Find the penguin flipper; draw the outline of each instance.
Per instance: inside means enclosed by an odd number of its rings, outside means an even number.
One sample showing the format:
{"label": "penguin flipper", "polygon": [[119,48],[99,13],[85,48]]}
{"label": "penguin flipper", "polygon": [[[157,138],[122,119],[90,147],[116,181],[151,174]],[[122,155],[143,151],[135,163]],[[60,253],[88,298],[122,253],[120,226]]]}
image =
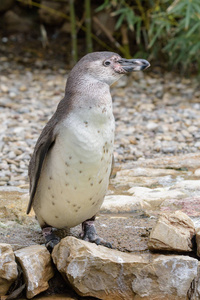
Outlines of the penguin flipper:
{"label": "penguin flipper", "polygon": [[30,183],[30,198],[29,203],[27,209],[27,213],[28,215],[30,211],[33,203],[35,194],[37,189],[37,187],[41,172],[43,164],[44,161],[47,154],[54,144],[55,142],[56,137],[55,130],[55,126],[57,122],[54,121],[56,121],[52,116],[52,118],[47,124],[44,128],[38,140],[33,153],[32,157],[30,161],[28,175],[29,173]]}

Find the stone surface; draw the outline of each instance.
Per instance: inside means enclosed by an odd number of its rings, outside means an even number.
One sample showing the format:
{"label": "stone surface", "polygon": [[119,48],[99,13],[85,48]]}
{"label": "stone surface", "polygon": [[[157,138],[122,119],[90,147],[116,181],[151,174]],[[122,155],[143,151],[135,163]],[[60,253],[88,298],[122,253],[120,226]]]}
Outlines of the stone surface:
{"label": "stone surface", "polygon": [[187,293],[193,280],[197,277],[198,269],[198,260],[186,256],[170,255],[166,256],[162,255],[138,254],[128,254],[117,251],[76,239],[73,237],[67,237],[60,242],[54,249],[52,254],[53,260],[62,276],[71,284],[78,294],[85,296],[92,296],[104,300],[119,299],[135,299],[169,299],[180,300],[187,299]]}
{"label": "stone surface", "polygon": [[45,246],[38,245],[28,247],[15,251],[15,255],[20,264],[22,268],[25,279],[26,285],[26,295],[28,299],[32,298],[36,295],[48,289],[49,285],[48,284],[49,279],[53,278],[54,273],[51,261],[50,255]]}
{"label": "stone surface", "polygon": [[196,169],[194,173],[194,174],[196,177],[200,177],[200,169]]}
{"label": "stone surface", "polygon": [[188,197],[186,197],[182,199],[168,199],[164,200],[160,206],[160,210],[163,212],[168,212],[166,213],[172,212],[178,210],[180,210],[188,215],[188,216],[193,217],[199,217],[200,205],[200,196],[198,197],[194,196]]}
{"label": "stone surface", "polygon": [[190,196],[190,193],[194,191],[195,192],[199,192],[200,190],[200,180],[185,180],[183,181],[182,181],[174,185],[171,189],[179,189],[184,190],[189,193]]}
{"label": "stone surface", "polygon": [[160,206],[164,201],[164,200],[172,198],[173,199],[179,199],[186,195],[182,191],[178,190],[169,190],[169,187],[152,189],[144,187],[133,187],[127,191],[135,197],[133,198],[140,200],[141,206],[143,209],[152,210],[158,210]]}
{"label": "stone surface", "polygon": [[189,300],[196,300],[200,299],[200,262],[198,262],[198,270],[197,275],[192,282],[190,289],[188,292],[188,296]]}
{"label": "stone surface", "polygon": [[0,243],[0,296],[2,296],[6,294],[9,288],[13,282],[17,279],[18,273],[17,269],[17,265],[15,261],[15,258],[11,245],[3,243]]}
{"label": "stone surface", "polygon": [[132,162],[131,167],[138,167],[138,166],[146,168],[166,168],[178,170],[182,171],[186,171],[189,169],[195,169],[200,168],[200,155],[197,151],[197,153],[190,153],[177,155],[169,156],[161,157],[155,157],[153,160],[152,158],[141,160],[134,162]]}
{"label": "stone surface", "polygon": [[192,251],[192,239],[195,233],[194,225],[192,221],[185,213],[179,211],[176,212],[168,215],[163,213],[159,218],[155,226],[151,231],[148,246],[150,250],[164,250],[185,252]]}
{"label": "stone surface", "polygon": [[134,211],[135,210],[141,209],[141,207],[140,200],[135,198],[131,196],[123,195],[108,195],[110,196],[106,196],[104,201],[101,207],[100,212],[113,213],[130,213]]}

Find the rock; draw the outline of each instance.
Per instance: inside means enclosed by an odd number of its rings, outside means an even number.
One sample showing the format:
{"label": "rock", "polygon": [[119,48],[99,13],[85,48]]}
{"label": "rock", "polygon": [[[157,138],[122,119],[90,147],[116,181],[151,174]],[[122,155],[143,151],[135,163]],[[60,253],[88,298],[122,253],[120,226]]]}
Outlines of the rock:
{"label": "rock", "polygon": [[39,245],[35,245],[28,247],[15,251],[15,255],[17,259],[21,265],[25,279],[26,285],[27,290],[26,291],[26,295],[28,299],[32,298],[36,295],[48,289],[49,285],[48,286],[48,282],[54,275],[54,273],[51,261],[51,257],[46,247]]}
{"label": "rock", "polygon": [[21,85],[19,89],[21,91],[23,91],[21,92],[27,91],[27,86],[25,85]]}
{"label": "rock", "polygon": [[194,173],[194,174],[196,177],[200,177],[200,169],[196,169]]}
{"label": "rock", "polygon": [[200,191],[200,180],[185,180],[183,181],[182,181],[173,186],[171,189],[179,189],[187,191],[190,193],[193,191],[195,192]]}
{"label": "rock", "polygon": [[199,216],[200,206],[200,197],[197,197],[193,196],[191,197],[187,197],[180,199],[168,199],[164,200],[160,206],[160,210],[163,212],[173,212],[177,210],[180,210],[186,214],[191,217],[197,217]]}
{"label": "rock", "polygon": [[1,84],[0,87],[1,91],[4,93],[8,93],[9,89],[8,88],[5,84]]}
{"label": "rock", "polygon": [[180,174],[179,172],[175,170],[161,169],[151,168],[137,167],[133,169],[125,169],[121,170],[116,173],[116,177],[111,182],[119,186],[124,185],[126,185],[130,187],[149,187],[162,186],[171,185],[176,181],[176,177]]}
{"label": "rock", "polygon": [[158,124],[153,122],[148,122],[146,126],[148,130],[155,131],[157,128],[158,130]]}
{"label": "rock", "polygon": [[9,288],[13,282],[17,279],[18,273],[17,269],[17,265],[15,261],[15,258],[11,245],[3,243],[0,243],[0,296],[2,296],[6,294]]}
{"label": "rock", "polygon": [[198,264],[198,271],[197,275],[192,282],[190,290],[188,292],[188,299],[191,300],[196,300],[200,299],[200,261]]}
{"label": "rock", "polygon": [[184,300],[188,299],[187,294],[193,280],[196,278],[198,270],[198,261],[194,259],[187,256],[169,255],[169,256],[160,255],[154,259],[152,263],[142,269],[133,281],[132,285],[135,292],[139,294],[140,298],[135,297],[134,299],[138,299],[155,300],[159,299],[168,300]]}
{"label": "rock", "polygon": [[144,176],[138,177],[132,177],[124,176],[122,177],[116,176],[116,178],[112,179],[111,183],[117,187],[126,186],[131,187],[129,188],[136,186],[143,186],[147,187],[158,186],[160,178],[148,177]]}
{"label": "rock", "polygon": [[125,176],[130,177],[139,177],[143,176],[150,177],[159,177],[164,176],[171,175],[175,176],[179,174],[179,172],[175,170],[166,169],[150,168],[145,168],[140,167],[136,168],[127,170],[122,170],[117,172],[117,176],[121,177]]}
{"label": "rock", "polygon": [[144,209],[149,209],[153,210],[158,209],[165,199],[171,199],[169,198],[175,199],[179,199],[185,196],[186,195],[182,192],[178,190],[169,190],[169,188],[168,187],[164,188],[158,188],[152,189],[144,187],[133,187],[127,191],[135,197],[135,198],[140,200],[141,206]]}
{"label": "rock", "polygon": [[192,251],[192,239],[195,233],[194,225],[191,219],[184,213],[180,211],[177,211],[169,215],[165,214],[161,215],[152,231],[151,230],[148,246],[150,250],[163,250],[174,251],[185,252]]}
{"label": "rock", "polygon": [[137,300],[142,299],[150,300],[157,299],[180,300],[187,299],[187,294],[193,280],[196,278],[198,270],[198,260],[187,256],[168,255],[168,256],[161,255],[137,254],[132,254],[124,253],[93,244],[71,237],[67,237],[60,242],[54,249],[52,254],[53,260],[65,280],[70,283],[78,294],[82,296],[90,296],[105,300],[117,299],[122,300],[133,299]]}
{"label": "rock", "polygon": [[134,162],[132,164],[132,168],[134,167],[138,167],[138,165],[141,167],[156,168],[177,169],[175,170],[180,169],[184,170],[186,169],[193,168],[195,169],[200,168],[200,155],[197,151],[197,153],[193,153],[175,156],[171,156],[165,157],[163,160],[163,157],[160,157],[152,159],[145,159],[144,162],[140,161]]}
{"label": "rock", "polygon": [[129,212],[129,213],[136,210],[141,209],[140,200],[135,198],[131,196],[121,195],[108,195],[110,196],[106,196],[100,210],[100,212],[113,213],[122,213]]}

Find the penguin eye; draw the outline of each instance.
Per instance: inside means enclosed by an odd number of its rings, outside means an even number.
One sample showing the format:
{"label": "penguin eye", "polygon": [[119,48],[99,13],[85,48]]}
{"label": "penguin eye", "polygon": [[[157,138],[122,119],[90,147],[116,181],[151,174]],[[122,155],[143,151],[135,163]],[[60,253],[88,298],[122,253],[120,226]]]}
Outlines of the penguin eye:
{"label": "penguin eye", "polygon": [[112,63],[108,60],[107,60],[104,62],[104,66],[108,66]]}

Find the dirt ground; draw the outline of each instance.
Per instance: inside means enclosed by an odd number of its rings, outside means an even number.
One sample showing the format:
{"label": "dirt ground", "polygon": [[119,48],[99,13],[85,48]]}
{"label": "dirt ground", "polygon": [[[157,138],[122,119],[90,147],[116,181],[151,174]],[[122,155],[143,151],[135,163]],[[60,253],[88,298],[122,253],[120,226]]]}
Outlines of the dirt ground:
{"label": "dirt ground", "polygon": [[[96,228],[99,235],[111,243],[114,249],[127,252],[133,252],[148,251],[147,246],[148,237],[151,229],[155,222],[156,218],[149,218],[149,216],[145,215],[143,211],[135,211],[129,214],[98,214],[96,221]],[[36,244],[43,244],[44,240],[41,233],[41,230],[32,212],[30,216],[27,216],[25,211],[28,195],[16,192],[0,192],[1,209],[0,210],[1,221],[0,226],[0,238],[1,242],[11,244],[14,250]],[[69,230],[57,230],[57,234],[61,237],[68,235],[72,235],[78,237],[81,230],[81,224]]]}

